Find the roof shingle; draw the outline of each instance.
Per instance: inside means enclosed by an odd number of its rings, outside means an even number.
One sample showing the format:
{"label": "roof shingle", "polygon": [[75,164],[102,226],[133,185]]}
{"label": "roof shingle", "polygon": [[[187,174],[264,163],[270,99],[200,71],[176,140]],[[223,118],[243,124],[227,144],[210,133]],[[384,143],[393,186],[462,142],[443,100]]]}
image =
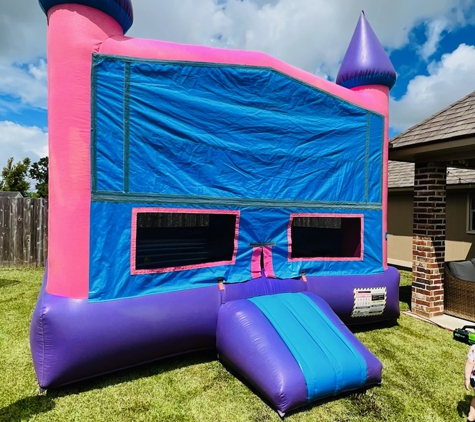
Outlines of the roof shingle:
{"label": "roof shingle", "polygon": [[392,148],[402,147],[416,144],[420,144],[432,141],[443,140],[456,137],[475,135],[475,91],[459,100],[396,136],[390,140]]}
{"label": "roof shingle", "polygon": [[[392,161],[390,160],[388,164],[388,188],[402,188],[413,187],[414,183],[414,163]],[[447,185],[460,185],[475,184],[475,170],[449,167],[447,169]]]}

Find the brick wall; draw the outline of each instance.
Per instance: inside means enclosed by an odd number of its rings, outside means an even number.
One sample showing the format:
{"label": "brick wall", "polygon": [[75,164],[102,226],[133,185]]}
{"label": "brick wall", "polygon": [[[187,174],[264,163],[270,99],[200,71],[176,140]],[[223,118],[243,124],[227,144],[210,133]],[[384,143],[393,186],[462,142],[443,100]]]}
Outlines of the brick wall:
{"label": "brick wall", "polygon": [[439,163],[415,163],[413,223],[413,236],[412,301],[411,308],[414,313],[430,318],[444,313],[443,267],[445,256],[446,214],[446,166]]}

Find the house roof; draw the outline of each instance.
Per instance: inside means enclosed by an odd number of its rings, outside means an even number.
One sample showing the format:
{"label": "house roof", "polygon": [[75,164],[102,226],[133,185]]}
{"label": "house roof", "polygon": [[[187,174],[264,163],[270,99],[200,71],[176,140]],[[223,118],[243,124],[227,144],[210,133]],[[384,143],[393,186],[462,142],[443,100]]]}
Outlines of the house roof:
{"label": "house roof", "polygon": [[21,198],[23,197],[21,193],[20,192],[12,191],[0,191],[0,198],[4,197],[9,198]]}
{"label": "house roof", "polygon": [[475,135],[475,91],[466,96],[399,134],[390,140],[390,149],[404,147],[417,144],[418,145],[434,141],[449,140],[449,139]]}
{"label": "house roof", "polygon": [[[403,188],[411,188],[414,184],[414,163],[400,162],[390,160],[388,164],[388,189]],[[460,185],[466,185],[475,184],[475,170],[449,167],[447,169],[447,185],[451,186]]]}

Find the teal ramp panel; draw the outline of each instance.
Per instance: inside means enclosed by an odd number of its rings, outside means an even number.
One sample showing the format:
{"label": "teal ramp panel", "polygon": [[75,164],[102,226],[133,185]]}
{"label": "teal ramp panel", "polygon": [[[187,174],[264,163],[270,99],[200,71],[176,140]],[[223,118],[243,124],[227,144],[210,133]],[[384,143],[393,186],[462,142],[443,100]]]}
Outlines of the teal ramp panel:
{"label": "teal ramp panel", "polygon": [[365,360],[361,355],[342,333],[332,322],[323,310],[307,295],[300,293],[286,293],[274,295],[257,297],[248,299],[257,306],[270,322],[289,349],[302,371],[306,382],[309,402],[320,398],[363,387],[367,380],[367,365]]}

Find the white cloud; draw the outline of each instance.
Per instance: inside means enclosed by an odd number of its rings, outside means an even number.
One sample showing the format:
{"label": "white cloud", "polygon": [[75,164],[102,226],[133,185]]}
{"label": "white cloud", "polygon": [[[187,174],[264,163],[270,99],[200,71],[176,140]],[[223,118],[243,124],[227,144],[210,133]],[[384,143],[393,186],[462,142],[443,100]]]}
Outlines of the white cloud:
{"label": "white cloud", "polygon": [[0,26],[0,57],[5,60],[12,62],[26,63],[33,58],[44,57],[46,50],[46,18],[37,1],[25,0],[17,0],[13,1],[1,1]]}
{"label": "white cloud", "polygon": [[380,0],[361,0],[357,2],[345,0],[277,0],[270,1],[258,0],[231,0],[216,2],[212,0],[171,0],[158,4],[149,0],[133,0],[135,21],[128,35],[188,43],[221,46],[231,48],[262,51],[310,72],[317,72],[322,76],[336,77],[338,69],[352,35],[360,13],[364,9],[369,22],[383,45],[389,50],[400,48],[409,42],[408,35],[415,25],[427,22],[430,38],[421,51],[429,57],[432,49],[436,48],[437,38],[443,30],[433,22],[440,20],[439,25],[445,21],[447,26],[454,27],[463,23],[465,19],[464,13],[471,4],[466,0],[431,0],[429,7],[426,0],[414,0],[410,2],[384,2]]}
{"label": "white cloud", "polygon": [[33,64],[29,64],[28,69],[28,73],[36,80],[45,82],[47,77],[47,68],[45,60],[41,59],[40,59],[38,63],[38,65]]}
{"label": "white cloud", "polygon": [[391,100],[390,125],[395,129],[401,131],[419,122],[475,90],[475,79],[474,75],[475,65],[475,46],[461,44],[456,50],[449,54],[444,54],[439,62],[431,62],[428,67],[429,76],[420,75],[411,80],[408,86],[406,94],[398,101]]}
{"label": "white cloud", "polygon": [[33,107],[46,108],[46,42],[47,20],[38,3],[30,0],[15,0],[14,2],[6,1],[2,2],[0,17],[0,95],[5,97],[0,99],[0,115],[6,116],[11,111],[19,111],[27,107]]}
{"label": "white cloud", "polygon": [[442,33],[447,30],[449,26],[449,22],[445,18],[441,18],[432,21],[428,23],[426,31],[427,41],[419,48],[419,52],[422,58],[425,60],[429,59],[437,50],[439,42],[442,37]]}
{"label": "white cloud", "polygon": [[22,126],[16,123],[9,121],[0,121],[0,169],[6,165],[8,158],[14,157],[14,163],[28,156],[34,162],[40,158],[48,155],[48,150],[47,143],[48,133],[35,126]]}
{"label": "white cloud", "polygon": [[14,63],[10,63],[0,59],[0,73],[2,76],[0,79],[0,94],[7,95],[20,100],[22,104],[42,108],[46,108],[47,104],[46,71],[46,64],[45,60],[41,59],[33,63],[27,64],[20,66]]}

